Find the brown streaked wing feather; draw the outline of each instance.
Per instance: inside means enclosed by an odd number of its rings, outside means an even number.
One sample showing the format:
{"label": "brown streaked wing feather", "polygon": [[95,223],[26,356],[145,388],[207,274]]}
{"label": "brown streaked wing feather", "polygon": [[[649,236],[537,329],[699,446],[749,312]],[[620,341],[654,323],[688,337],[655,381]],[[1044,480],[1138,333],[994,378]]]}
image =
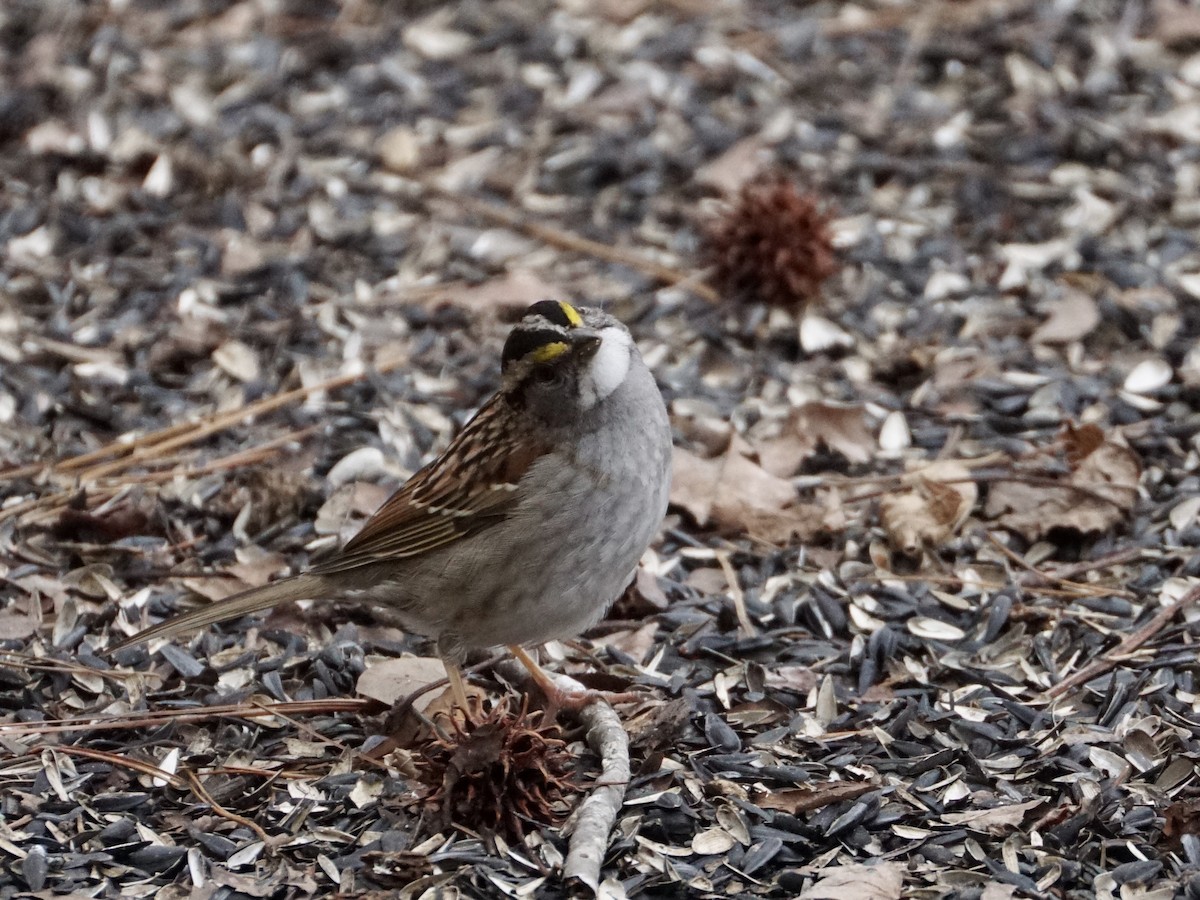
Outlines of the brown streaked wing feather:
{"label": "brown streaked wing feather", "polygon": [[465,427],[440,457],[424,467],[382,505],[338,555],[310,569],[313,574],[329,574],[389,559],[408,558],[429,552],[501,521],[517,498],[513,488],[533,463],[548,450],[543,446],[523,446],[520,452],[503,454],[494,451],[510,445],[509,431],[513,421],[503,399],[494,396]]}

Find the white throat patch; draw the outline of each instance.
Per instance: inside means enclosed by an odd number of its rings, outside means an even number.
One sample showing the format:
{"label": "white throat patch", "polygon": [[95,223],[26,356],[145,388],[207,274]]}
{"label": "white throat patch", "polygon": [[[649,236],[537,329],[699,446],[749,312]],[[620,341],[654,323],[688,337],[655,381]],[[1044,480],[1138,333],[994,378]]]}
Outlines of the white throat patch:
{"label": "white throat patch", "polygon": [[590,383],[583,386],[586,394],[590,394],[588,406],[593,405],[609,396],[626,378],[631,362],[632,340],[628,332],[621,328],[609,327],[601,331],[601,343],[592,360],[589,369]]}

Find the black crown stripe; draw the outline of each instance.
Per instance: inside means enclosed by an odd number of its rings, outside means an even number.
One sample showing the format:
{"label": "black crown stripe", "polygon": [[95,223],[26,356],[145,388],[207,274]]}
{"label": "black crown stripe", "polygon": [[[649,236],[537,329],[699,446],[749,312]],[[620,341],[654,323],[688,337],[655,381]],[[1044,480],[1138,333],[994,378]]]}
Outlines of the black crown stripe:
{"label": "black crown stripe", "polygon": [[550,343],[560,343],[565,340],[564,335],[558,331],[542,328],[523,328],[517,327],[509,336],[504,346],[502,357],[502,370],[515,361],[523,358],[532,352]]}
{"label": "black crown stripe", "polygon": [[544,300],[533,304],[526,311],[525,316],[540,315],[553,324],[566,328],[573,327],[574,323],[570,320],[561,303],[551,300]]}

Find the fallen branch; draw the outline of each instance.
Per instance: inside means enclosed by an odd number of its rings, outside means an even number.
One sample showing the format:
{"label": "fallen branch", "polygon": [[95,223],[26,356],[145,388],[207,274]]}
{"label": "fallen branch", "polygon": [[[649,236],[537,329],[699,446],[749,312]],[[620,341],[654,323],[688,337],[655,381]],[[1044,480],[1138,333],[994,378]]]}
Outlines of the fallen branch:
{"label": "fallen branch", "polygon": [[[586,737],[589,748],[601,759],[601,771],[595,786],[572,815],[568,851],[561,873],[564,881],[575,880],[585,885],[595,894],[599,893],[601,868],[612,830],[623,803],[631,772],[628,737],[620,719],[611,705],[601,698],[579,710],[577,717],[587,730]],[[533,683],[527,671],[516,663],[507,661],[496,667],[508,679],[519,682],[527,689],[532,689]],[[588,690],[583,684],[566,675],[547,673],[560,689],[571,693]]]}
{"label": "fallen branch", "polygon": [[[314,393],[337,390],[354,384],[368,377],[371,372],[364,370],[332,377],[321,382],[288,390],[262,399],[241,407],[212,415],[195,423],[193,428],[187,433],[172,435],[150,446],[141,448],[121,458],[92,467],[81,474],[80,480],[85,482],[126,469],[137,463],[194,443],[242,423],[249,419],[306,399]],[[401,364],[398,359],[373,369],[376,374],[385,374]]]}
{"label": "fallen branch", "polygon": [[[611,832],[624,801],[626,789],[631,776],[628,738],[621,721],[612,707],[603,701],[597,701],[579,711],[579,718],[586,728],[588,746],[601,758],[601,772],[597,785],[583,801],[575,814],[567,856],[563,866],[562,876],[564,880],[575,879],[586,885],[595,893],[599,892],[601,867]],[[583,685],[565,676],[554,676],[557,685],[573,690],[580,690]]]}
{"label": "fallen branch", "polygon": [[[841,38],[899,29],[912,31],[922,27],[920,5],[899,7],[888,7],[869,13],[856,9],[853,16],[840,14],[818,21],[822,34],[829,38]],[[990,20],[1015,17],[1033,6],[1032,0],[969,0],[961,3],[947,4],[938,9],[935,24],[940,30],[959,31],[977,27]]]}
{"label": "fallen branch", "polygon": [[732,564],[729,551],[721,551],[716,554],[716,558],[721,568],[726,580],[729,592],[733,602],[739,626],[740,636],[744,638],[753,638],[758,632],[750,619],[745,604],[745,595],[740,586],[737,574]]}

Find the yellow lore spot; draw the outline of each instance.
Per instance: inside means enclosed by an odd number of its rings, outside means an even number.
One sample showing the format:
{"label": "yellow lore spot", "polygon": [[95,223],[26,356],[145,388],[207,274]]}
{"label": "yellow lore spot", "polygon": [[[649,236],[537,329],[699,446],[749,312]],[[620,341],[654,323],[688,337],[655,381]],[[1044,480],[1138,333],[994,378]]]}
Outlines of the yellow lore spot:
{"label": "yellow lore spot", "polygon": [[[557,341],[547,343],[532,351],[527,357],[535,363],[541,364],[549,362],[564,354],[570,349],[567,342]],[[574,314],[578,317],[577,313]]]}

